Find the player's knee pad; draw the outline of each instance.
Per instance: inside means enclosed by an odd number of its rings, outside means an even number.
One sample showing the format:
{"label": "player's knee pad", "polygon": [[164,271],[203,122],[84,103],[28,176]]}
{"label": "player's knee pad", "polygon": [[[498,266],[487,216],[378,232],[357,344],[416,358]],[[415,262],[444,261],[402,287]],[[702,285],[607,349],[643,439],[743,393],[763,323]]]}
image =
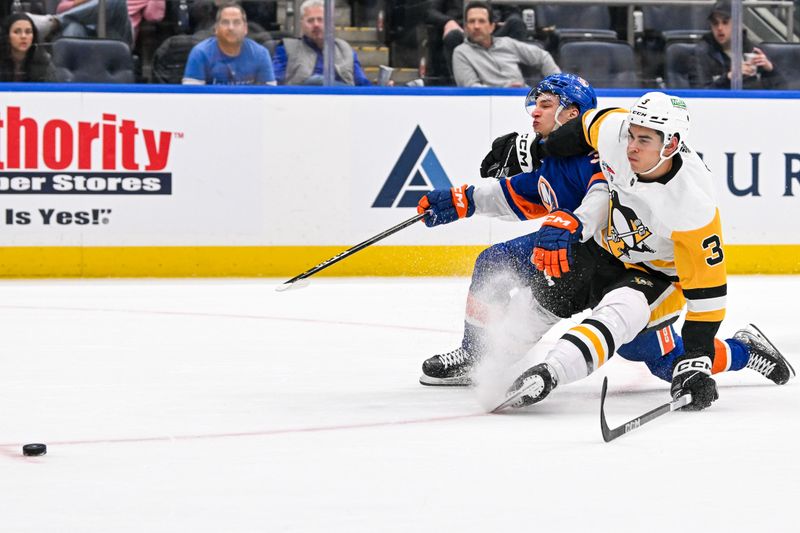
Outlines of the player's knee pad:
{"label": "player's knee pad", "polygon": [[591,316],[585,319],[562,336],[546,358],[556,372],[559,381],[568,383],[585,377],[604,364],[615,352],[617,347],[633,339],[645,326],[649,317],[649,306],[644,295],[634,289],[620,288],[609,292],[593,310]]}
{"label": "player's knee pad", "polygon": [[607,293],[593,311],[590,318],[598,321],[604,324],[614,337],[615,346],[619,346],[632,340],[646,327],[650,316],[650,307],[644,294],[632,288],[622,287],[611,291]]}

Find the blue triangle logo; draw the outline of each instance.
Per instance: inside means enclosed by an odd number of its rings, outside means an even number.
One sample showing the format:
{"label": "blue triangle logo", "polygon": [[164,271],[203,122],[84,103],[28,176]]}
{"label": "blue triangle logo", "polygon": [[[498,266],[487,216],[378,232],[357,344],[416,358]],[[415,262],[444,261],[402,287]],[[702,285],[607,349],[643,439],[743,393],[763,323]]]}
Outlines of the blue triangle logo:
{"label": "blue triangle logo", "polygon": [[422,196],[434,189],[451,188],[452,184],[420,127],[417,126],[390,173],[373,204],[373,208],[410,207],[415,207]]}

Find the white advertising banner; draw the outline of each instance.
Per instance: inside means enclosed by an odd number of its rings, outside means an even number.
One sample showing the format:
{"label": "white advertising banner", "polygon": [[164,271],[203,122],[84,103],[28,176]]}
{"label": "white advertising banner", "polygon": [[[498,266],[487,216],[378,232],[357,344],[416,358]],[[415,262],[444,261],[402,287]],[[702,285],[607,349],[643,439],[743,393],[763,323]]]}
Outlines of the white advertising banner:
{"label": "white advertising banner", "polygon": [[[524,96],[407,94],[385,91],[378,94],[269,94],[47,93],[0,93],[0,216],[3,223],[1,246],[247,246],[350,245],[412,216],[418,197],[429,189],[466,183],[480,185],[479,164],[497,135],[531,128],[523,109]],[[702,153],[715,178],[728,244],[800,244],[800,227],[793,216],[800,206],[800,137],[793,129],[800,120],[800,100],[711,98],[688,98],[693,124],[689,144]],[[398,245],[476,245],[497,242],[534,229],[535,222],[518,224],[477,219],[430,230],[419,224],[395,235],[388,243]],[[636,97],[600,99],[600,106],[629,105]]]}

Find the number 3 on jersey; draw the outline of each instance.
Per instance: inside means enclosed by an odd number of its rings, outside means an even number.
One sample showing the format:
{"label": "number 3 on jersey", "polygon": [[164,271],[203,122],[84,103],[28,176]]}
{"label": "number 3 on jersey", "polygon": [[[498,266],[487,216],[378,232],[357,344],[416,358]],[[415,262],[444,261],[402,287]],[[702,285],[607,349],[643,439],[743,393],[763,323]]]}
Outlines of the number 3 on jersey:
{"label": "number 3 on jersey", "polygon": [[715,234],[713,234],[702,241],[702,247],[706,250],[710,250],[710,256],[705,259],[706,263],[710,266],[714,266],[720,263],[724,260],[724,256],[721,244],[721,240],[719,236]]}

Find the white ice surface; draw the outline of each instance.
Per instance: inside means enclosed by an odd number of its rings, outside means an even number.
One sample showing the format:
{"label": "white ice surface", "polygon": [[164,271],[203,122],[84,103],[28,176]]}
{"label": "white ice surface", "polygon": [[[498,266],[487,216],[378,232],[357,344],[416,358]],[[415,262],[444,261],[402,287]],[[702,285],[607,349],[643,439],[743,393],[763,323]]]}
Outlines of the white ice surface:
{"label": "white ice surface", "polygon": [[[702,413],[671,413],[608,445],[599,432],[599,394],[603,375],[609,375],[608,420],[614,426],[668,400],[668,387],[640,365],[615,358],[587,380],[557,389],[550,398],[527,411],[501,415],[483,415],[472,390],[422,387],[417,382],[422,359],[458,345],[468,279],[321,279],[301,291],[275,292],[276,281],[4,281],[0,290],[0,531],[330,532],[445,531],[454,533],[508,531],[563,532],[797,532],[800,498],[800,387],[797,380],[779,388],[748,369],[719,377],[721,400]],[[732,277],[729,284],[729,311],[720,333],[728,335],[750,320],[758,323],[800,370],[800,317],[796,311],[800,277]],[[47,442],[49,453],[36,459],[21,456],[22,443]]]}

